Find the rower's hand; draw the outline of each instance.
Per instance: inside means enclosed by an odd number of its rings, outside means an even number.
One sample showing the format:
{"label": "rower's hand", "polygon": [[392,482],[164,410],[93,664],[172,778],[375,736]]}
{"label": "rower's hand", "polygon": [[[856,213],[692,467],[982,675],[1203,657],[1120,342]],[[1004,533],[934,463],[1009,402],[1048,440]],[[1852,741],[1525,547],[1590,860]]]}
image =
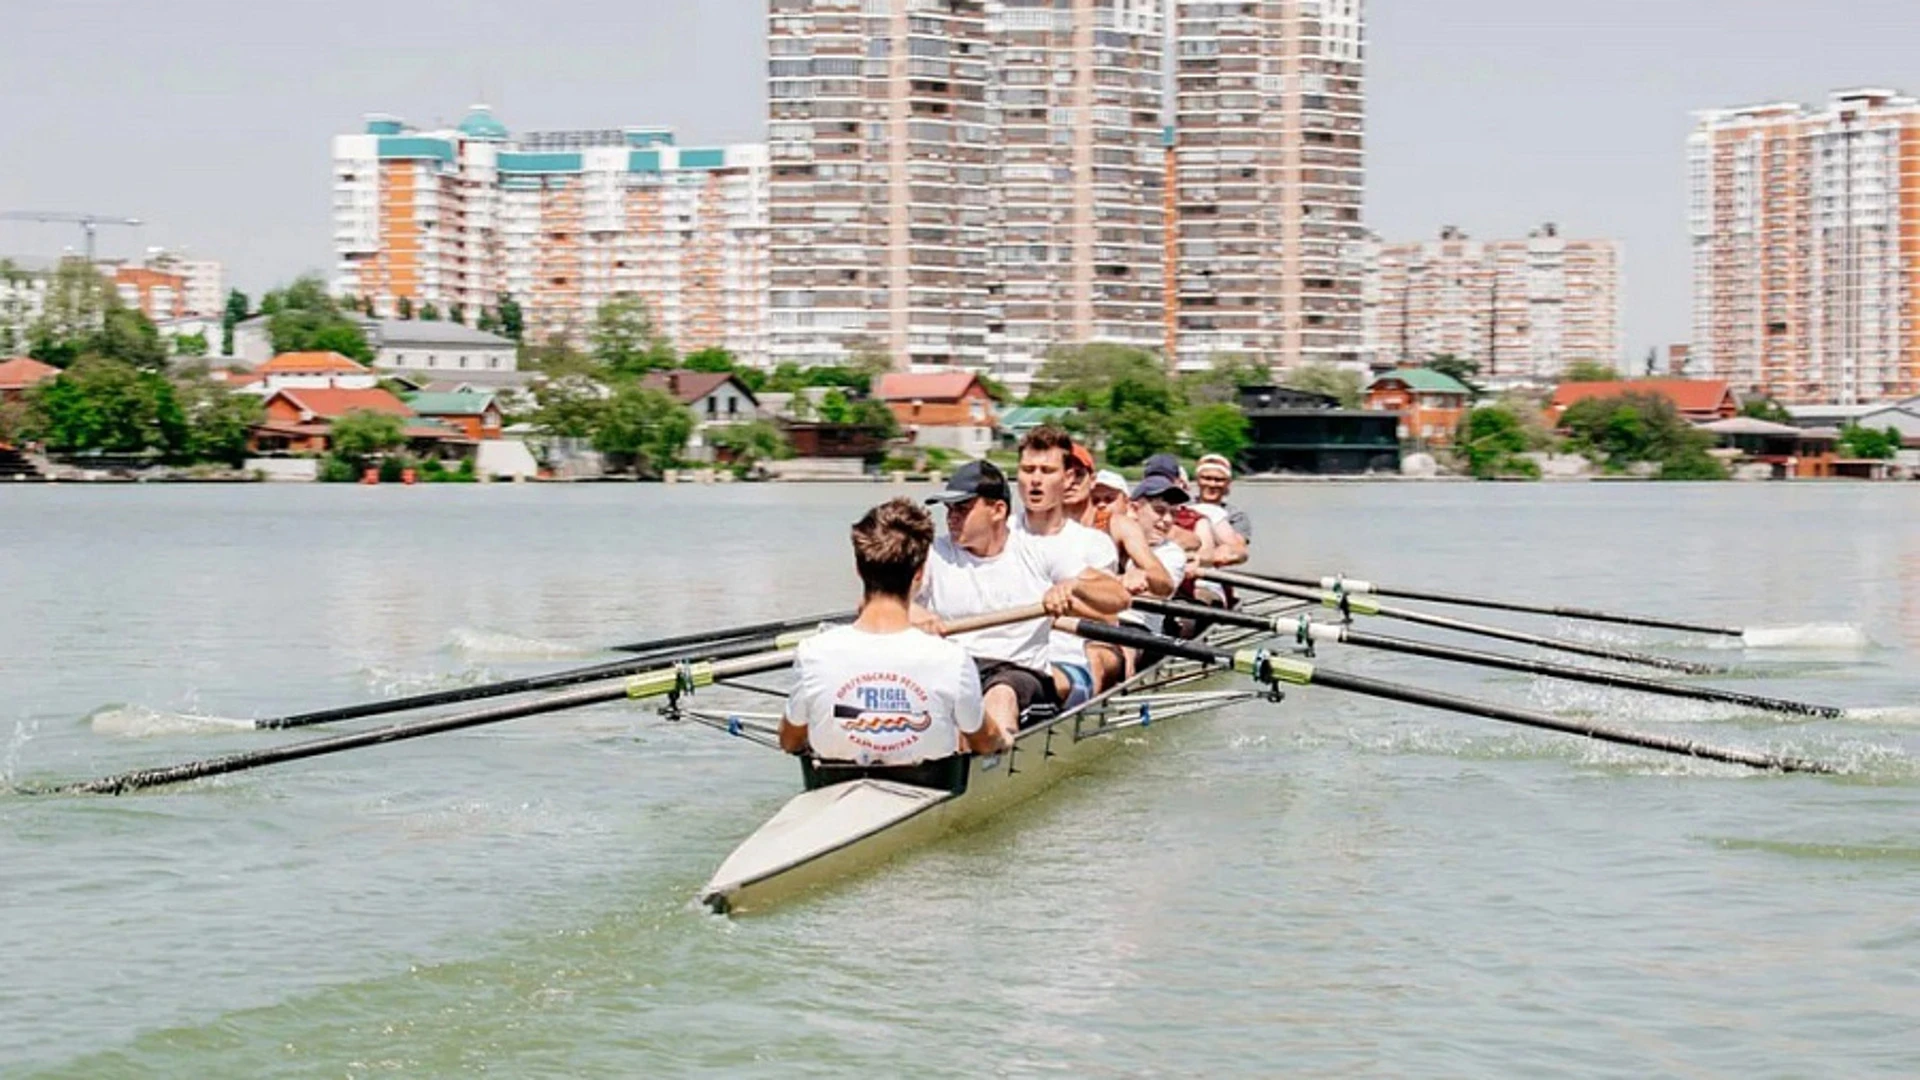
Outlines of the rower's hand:
{"label": "rower's hand", "polygon": [[1128,593],[1135,596],[1144,595],[1150,591],[1149,581],[1146,573],[1137,567],[1129,567],[1123,574],[1121,580]]}
{"label": "rower's hand", "polygon": [[1049,588],[1043,598],[1042,603],[1047,614],[1054,617],[1065,617],[1072,614],[1074,597],[1073,582],[1060,582]]}
{"label": "rower's hand", "polygon": [[1013,749],[1016,741],[1016,733],[996,725],[997,732],[996,747],[996,753],[1004,753]]}
{"label": "rower's hand", "polygon": [[947,633],[947,628],[941,619],[930,612],[916,608],[910,616],[910,625],[923,632],[940,637],[945,637]]}

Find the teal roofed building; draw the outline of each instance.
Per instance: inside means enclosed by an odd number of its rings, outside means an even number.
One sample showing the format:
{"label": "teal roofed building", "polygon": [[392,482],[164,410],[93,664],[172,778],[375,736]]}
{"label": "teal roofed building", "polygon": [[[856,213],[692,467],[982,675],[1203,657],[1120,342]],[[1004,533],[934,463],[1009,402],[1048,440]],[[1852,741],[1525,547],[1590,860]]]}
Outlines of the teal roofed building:
{"label": "teal roofed building", "polygon": [[503,142],[509,139],[510,133],[506,125],[497,118],[486,104],[474,104],[458,126],[458,131],[467,138],[477,140]]}

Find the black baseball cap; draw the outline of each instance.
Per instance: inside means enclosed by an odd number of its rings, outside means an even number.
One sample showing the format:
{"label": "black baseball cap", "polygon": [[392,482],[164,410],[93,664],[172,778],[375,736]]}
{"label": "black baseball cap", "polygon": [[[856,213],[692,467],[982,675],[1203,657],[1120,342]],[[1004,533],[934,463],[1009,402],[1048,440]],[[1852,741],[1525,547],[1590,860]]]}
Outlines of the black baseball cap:
{"label": "black baseball cap", "polygon": [[1146,476],[1162,476],[1175,481],[1180,477],[1182,470],[1181,462],[1174,454],[1155,454],[1144,463],[1143,471]]}
{"label": "black baseball cap", "polygon": [[1009,490],[1004,473],[993,463],[983,460],[976,460],[963,465],[950,476],[943,491],[927,498],[927,504],[952,504],[976,498],[983,498],[1004,503],[1010,502]]}
{"label": "black baseball cap", "polygon": [[1153,473],[1145,476],[1140,483],[1135,486],[1130,497],[1135,500],[1156,499],[1175,505],[1187,503],[1189,499],[1187,492],[1178,485],[1176,481],[1158,473]]}

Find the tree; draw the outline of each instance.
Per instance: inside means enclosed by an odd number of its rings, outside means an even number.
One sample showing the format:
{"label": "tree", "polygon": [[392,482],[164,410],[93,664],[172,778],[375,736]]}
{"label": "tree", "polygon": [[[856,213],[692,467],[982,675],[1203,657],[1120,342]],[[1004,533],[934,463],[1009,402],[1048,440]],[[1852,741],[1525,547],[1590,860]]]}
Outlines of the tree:
{"label": "tree", "polygon": [[729,350],[721,347],[707,347],[688,354],[681,361],[681,366],[691,371],[717,373],[732,373],[736,371],[736,364],[734,356]]}
{"label": "tree", "polygon": [[1307,364],[1288,370],[1283,377],[1281,385],[1293,389],[1329,396],[1338,399],[1340,407],[1351,409],[1360,407],[1365,384],[1360,372],[1327,364]]}
{"label": "tree", "polygon": [[402,296],[396,302],[396,316],[402,320],[410,320],[414,318],[414,306],[410,297]]}
{"label": "tree", "polygon": [[223,384],[197,377],[177,382],[175,389],[187,426],[186,456],[196,460],[220,461],[236,467],[246,458],[251,428],[264,418],[264,403],[255,395],[234,393]]}
{"label": "tree", "polygon": [[234,352],[234,331],[237,324],[249,317],[250,306],[248,297],[241,291],[234,289],[229,291],[222,317],[222,356],[231,356]]}
{"label": "tree", "polygon": [[1621,376],[1616,366],[1593,360],[1576,360],[1563,369],[1560,382],[1608,382],[1620,380]]}
{"label": "tree", "polygon": [[498,332],[500,324],[492,309],[481,308],[475,324],[477,329],[488,333]]}
{"label": "tree", "polygon": [[1208,371],[1184,374],[1179,377],[1187,399],[1194,404],[1219,403],[1238,403],[1239,389],[1244,386],[1270,385],[1273,380],[1272,372],[1265,364],[1242,355],[1228,353],[1215,356]]}
{"label": "tree", "polygon": [[537,427],[551,435],[568,438],[586,438],[592,436],[599,426],[605,410],[606,391],[588,374],[576,371],[550,375],[534,383],[531,391],[536,405],[531,420]]}
{"label": "tree", "polygon": [[1237,405],[1224,403],[1197,406],[1190,411],[1188,422],[1193,439],[1203,453],[1219,454],[1234,461],[1249,443],[1249,421]]}
{"label": "tree", "polygon": [[169,350],[153,323],[141,312],[119,305],[117,298],[103,315],[100,328],[82,347],[84,353],[122,361],[146,370],[163,370],[168,363]]}
{"label": "tree", "polygon": [[1464,418],[1455,439],[1455,452],[1464,458],[1472,475],[1483,479],[1507,476],[1539,476],[1539,468],[1535,461],[1520,456],[1529,449],[1531,441],[1525,420],[1516,409],[1505,403],[1474,408]]}
{"label": "tree", "polygon": [[1739,415],[1776,423],[1792,424],[1792,416],[1784,406],[1771,397],[1752,397],[1742,403]]}
{"label": "tree", "polygon": [[366,410],[355,410],[335,420],[331,426],[330,442],[333,455],[362,467],[373,457],[402,447],[406,443],[404,418],[391,414]]}
{"label": "tree", "polygon": [[1431,358],[1425,366],[1429,369],[1451,377],[1468,388],[1472,398],[1477,399],[1484,393],[1483,388],[1473,379],[1479,370],[1479,364],[1474,361],[1460,358],[1450,354],[1440,354]]}
{"label": "tree", "polygon": [[1562,414],[1560,424],[1569,434],[1569,447],[1598,460],[1611,469],[1621,469],[1641,461],[1659,464],[1662,479],[1724,479],[1725,467],[1707,452],[1713,441],[1710,435],[1695,428],[1680,416],[1672,401],[1661,395],[1628,392],[1617,396],[1592,398],[1575,403]]}
{"label": "tree", "polygon": [[326,292],[324,282],[310,274],[300,278],[284,289],[270,292],[262,299],[261,311],[269,315],[268,330],[275,353],[315,351],[331,351],[362,362],[372,362],[373,352],[359,323],[343,313],[337,301]]}
{"label": "tree", "polygon": [[611,371],[631,375],[673,367],[678,360],[670,342],[657,330],[644,301],[633,294],[618,294],[599,307],[589,339],[591,352],[596,360]]}
{"label": "tree", "polygon": [[524,332],[524,317],[521,307],[509,294],[501,293],[498,300],[497,313],[500,331],[503,335],[517,342],[522,341]]}
{"label": "tree", "polygon": [[464,325],[466,321],[465,307],[462,303],[456,302],[450,305],[448,316],[448,320],[451,322]]}
{"label": "tree", "polygon": [[65,452],[96,451],[133,454],[153,450],[176,457],[187,448],[187,422],[170,383],[158,373],[142,370],[123,361],[89,356],[81,359],[57,377],[35,386],[30,392],[26,435],[43,441],[51,450]]}
{"label": "tree", "polygon": [[1897,427],[1890,426],[1880,431],[1849,423],[1841,428],[1838,449],[1843,456],[1860,459],[1889,460],[1896,456],[1902,445],[1902,434]]}
{"label": "tree", "polygon": [[653,471],[672,466],[693,431],[695,421],[691,412],[666,393],[629,383],[618,387],[604,404],[592,435],[595,448],[612,457],[630,462],[636,472]]}
{"label": "tree", "polygon": [[423,321],[440,321],[440,311],[434,303],[427,301],[420,308],[418,318]]}
{"label": "tree", "polygon": [[768,421],[758,420],[752,422],[731,424],[710,429],[707,435],[707,442],[716,449],[728,452],[735,467],[744,471],[763,461],[780,459],[791,456],[792,451],[787,439],[777,426]]}
{"label": "tree", "polygon": [[208,354],[209,343],[204,333],[173,335],[169,340],[170,351],[175,357],[204,357]]}

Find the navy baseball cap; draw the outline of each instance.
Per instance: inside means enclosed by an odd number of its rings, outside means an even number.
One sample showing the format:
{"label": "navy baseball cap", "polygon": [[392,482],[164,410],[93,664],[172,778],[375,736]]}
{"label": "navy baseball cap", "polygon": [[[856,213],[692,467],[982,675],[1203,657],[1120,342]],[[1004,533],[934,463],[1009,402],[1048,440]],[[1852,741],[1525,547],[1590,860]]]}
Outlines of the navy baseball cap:
{"label": "navy baseball cap", "polygon": [[1004,503],[1010,502],[1009,490],[1004,473],[993,463],[983,460],[976,460],[963,465],[950,476],[943,491],[927,498],[927,504],[952,504],[976,498],[983,498]]}
{"label": "navy baseball cap", "polygon": [[1176,481],[1182,473],[1182,467],[1176,455],[1162,453],[1152,456],[1144,463],[1144,475],[1149,476],[1162,476]]}
{"label": "navy baseball cap", "polygon": [[1189,501],[1189,495],[1175,481],[1162,474],[1149,473],[1132,490],[1130,497],[1135,500],[1158,499],[1171,504],[1183,504]]}

